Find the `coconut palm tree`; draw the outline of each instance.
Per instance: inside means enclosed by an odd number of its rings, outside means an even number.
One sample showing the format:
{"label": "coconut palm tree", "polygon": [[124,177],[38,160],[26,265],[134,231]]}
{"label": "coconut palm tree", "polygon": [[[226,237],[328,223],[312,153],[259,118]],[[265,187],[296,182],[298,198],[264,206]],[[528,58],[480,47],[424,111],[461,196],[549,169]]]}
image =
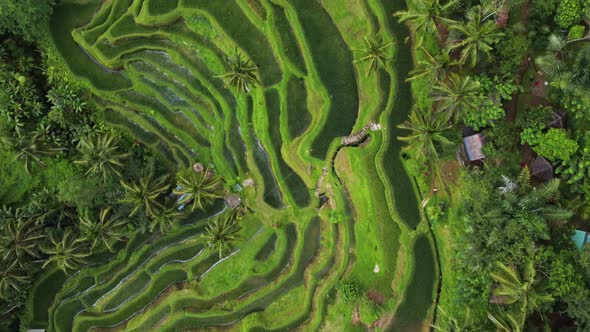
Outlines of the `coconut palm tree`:
{"label": "coconut palm tree", "polygon": [[157,210],[163,207],[158,201],[159,196],[165,193],[169,189],[169,185],[166,181],[166,177],[164,177],[154,180],[151,175],[140,178],[138,182],[134,182],[128,183],[121,180],[121,184],[126,191],[124,197],[119,201],[133,206],[130,216],[132,216],[142,210],[149,216],[155,216]]}
{"label": "coconut palm tree", "polygon": [[16,160],[20,160],[24,164],[26,172],[30,174],[31,167],[34,163],[40,166],[46,166],[42,158],[52,156],[65,149],[54,148],[44,145],[38,137],[34,135],[22,135],[24,136],[10,137],[4,136],[0,138],[0,147],[10,151],[14,151]]}
{"label": "coconut palm tree", "polygon": [[449,0],[446,4],[442,5],[440,0],[417,0],[412,9],[405,11],[399,11],[393,14],[399,19],[399,23],[409,22],[414,28],[418,44],[421,44],[425,35],[438,34],[437,24],[441,23],[449,25],[455,22],[453,20],[443,17],[443,15],[447,14],[461,1],[457,0]]}
{"label": "coconut palm tree", "polygon": [[476,81],[467,76],[460,75],[456,73],[452,73],[443,81],[434,84],[432,90],[431,96],[434,102],[438,102],[438,109],[446,112],[448,117],[453,119],[455,123],[458,123],[461,115],[468,110],[473,109],[477,109],[481,103],[481,98],[479,94],[480,84]]}
{"label": "coconut palm tree", "polygon": [[523,332],[523,325],[520,323],[525,319],[525,315],[521,312],[508,312],[504,312],[494,313],[488,312],[487,315],[490,320],[496,327],[498,332]]}
{"label": "coconut palm tree", "polygon": [[126,224],[126,220],[120,218],[120,216],[111,214],[111,207],[101,209],[98,220],[94,220],[87,216],[80,216],[79,221],[80,222],[79,226],[83,240],[90,244],[90,249],[99,248],[104,245],[112,253],[114,244],[120,241],[122,241],[125,235],[124,231],[124,227]]}
{"label": "coconut palm tree", "polygon": [[461,54],[460,61],[462,64],[469,63],[471,67],[475,67],[480,59],[480,55],[484,55],[487,59],[491,58],[492,47],[504,34],[498,30],[498,28],[494,21],[487,19],[488,15],[481,6],[476,6],[467,12],[466,17],[468,22],[464,23],[458,22],[450,25],[450,30],[459,33],[459,40],[451,43],[450,50],[461,49]]}
{"label": "coconut palm tree", "polygon": [[529,248],[528,254],[530,254],[525,262],[522,275],[513,267],[509,267],[500,262],[496,263],[497,270],[490,274],[493,280],[498,285],[492,292],[490,303],[506,305],[512,305],[515,310],[507,315],[506,320],[500,319],[498,317],[488,313],[488,316],[496,326],[507,331],[521,331],[524,327],[526,317],[534,312],[538,312],[542,314],[542,308],[547,305],[551,304],[554,300],[552,296],[548,294],[536,278],[536,272],[532,255],[532,249]]}
{"label": "coconut palm tree", "polygon": [[117,136],[111,133],[105,133],[101,134],[91,134],[80,139],[77,148],[81,155],[79,159],[73,162],[86,167],[86,175],[94,174],[102,176],[105,182],[109,176],[113,175],[121,176],[120,170],[124,167],[123,161],[131,154],[127,153],[121,153],[118,146],[119,142]]}
{"label": "coconut palm tree", "polygon": [[40,215],[37,219],[37,224],[46,224],[51,221],[53,227],[61,228],[63,222],[67,223],[78,219],[77,207],[72,202],[62,202],[58,200],[56,190],[51,190],[47,188],[43,188],[42,190],[32,195],[31,206],[34,211]]}
{"label": "coconut palm tree", "polygon": [[233,242],[237,241],[239,238],[237,234],[241,228],[238,223],[234,213],[227,213],[222,216],[216,218],[209,222],[206,228],[205,233],[201,235],[207,242],[210,249],[218,252],[220,258],[222,258],[225,253],[233,248]]}
{"label": "coconut palm tree", "polygon": [[177,188],[172,191],[181,198],[177,202],[181,205],[191,204],[191,211],[202,210],[208,205],[212,203],[217,199],[222,197],[221,186],[221,178],[214,176],[207,168],[207,170],[197,173],[190,170],[181,175],[177,180]]}
{"label": "coconut palm tree", "polygon": [[77,238],[69,227],[60,238],[57,231],[50,234],[50,244],[46,246],[42,247],[42,251],[49,256],[41,268],[43,268],[52,263],[54,263],[67,274],[69,270],[74,270],[86,262],[85,258],[90,255],[81,238]]}
{"label": "coconut palm tree", "polygon": [[238,93],[250,92],[250,87],[259,82],[256,75],[256,66],[252,64],[250,60],[245,58],[243,55],[236,50],[234,56],[228,59],[229,72],[218,77],[226,79],[229,85],[233,86],[237,89]]}
{"label": "coconut palm tree", "polygon": [[[545,240],[549,239],[549,233],[548,224],[566,221],[574,215],[572,211],[550,203],[550,200],[559,193],[559,179],[554,179],[536,188],[532,187],[529,182],[530,176],[521,175],[529,172],[528,168],[524,168],[517,182],[511,181],[510,184],[499,187],[499,191],[502,199],[500,204],[495,208],[490,210],[482,217],[492,221],[497,224],[512,221],[521,222],[533,236]],[[504,183],[509,179],[505,176]]]}
{"label": "coconut palm tree", "polygon": [[10,290],[13,290],[17,292],[21,292],[25,291],[27,286],[30,284],[31,280],[30,276],[26,272],[19,264],[18,260],[14,259],[12,260],[0,260],[0,298],[5,298],[10,296]]}
{"label": "coconut palm tree", "polygon": [[448,332],[475,332],[481,330],[473,325],[475,325],[471,316],[470,308],[466,308],[463,313],[463,319],[458,319],[454,317],[447,313],[445,309],[441,305],[437,309],[440,314],[441,318],[443,318],[447,325],[444,327],[436,325],[430,325],[435,331]]}
{"label": "coconut palm tree", "polygon": [[162,235],[172,229],[174,225],[184,214],[179,210],[177,205],[169,203],[164,204],[164,207],[157,210],[155,215],[151,220],[150,224],[149,231],[152,232],[157,228]]}
{"label": "coconut palm tree", "polygon": [[40,233],[40,226],[36,225],[33,217],[26,217],[22,214],[13,219],[8,220],[4,223],[0,237],[0,251],[2,261],[9,261],[16,260],[21,267],[24,267],[27,261],[31,258],[40,258],[38,251],[39,245],[45,236]]}
{"label": "coconut palm tree", "polygon": [[410,134],[397,138],[407,143],[403,150],[418,152],[416,158],[426,161],[435,160],[439,157],[436,146],[439,145],[451,145],[452,143],[445,135],[452,127],[448,122],[446,118],[440,114],[436,114],[431,111],[424,111],[416,109],[411,112],[408,120],[398,126],[401,129],[408,130]]}
{"label": "coconut palm tree", "polygon": [[360,59],[354,61],[354,63],[369,62],[370,64],[367,72],[367,76],[372,72],[376,71],[379,66],[385,67],[387,62],[391,60],[393,55],[387,52],[388,47],[394,43],[392,42],[386,42],[379,36],[368,38],[364,38],[365,48],[353,50],[363,53]]}
{"label": "coconut palm tree", "polygon": [[445,78],[452,67],[456,66],[459,63],[453,59],[450,54],[450,50],[447,48],[442,49],[441,51],[433,55],[425,47],[420,47],[421,54],[423,54],[423,58],[418,60],[416,67],[408,73],[410,77],[405,80],[410,81],[423,77],[431,77],[431,81],[440,82]]}

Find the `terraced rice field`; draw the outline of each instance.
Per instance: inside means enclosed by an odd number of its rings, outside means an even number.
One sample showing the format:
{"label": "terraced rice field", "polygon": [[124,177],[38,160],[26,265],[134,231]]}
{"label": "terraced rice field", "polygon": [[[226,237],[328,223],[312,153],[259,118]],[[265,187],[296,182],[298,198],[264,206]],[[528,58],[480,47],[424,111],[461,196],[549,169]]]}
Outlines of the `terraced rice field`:
{"label": "terraced rice field", "polygon": [[[136,139],[155,150],[170,168],[185,168],[197,161],[214,164],[224,178],[253,178],[255,185],[243,191],[243,201],[255,211],[241,222],[243,227],[235,251],[222,259],[207,250],[200,236],[207,219],[225,209],[219,205],[204,215],[190,217],[165,236],[138,235],[110,262],[84,268],[66,281],[53,300],[47,317],[35,317],[35,324],[53,331],[165,331],[223,329],[246,331],[319,330],[352,330],[351,316],[354,308],[333,297],[340,279],[356,279],[385,298],[378,306],[381,330],[412,331],[428,329],[438,276],[427,223],[421,219],[415,190],[402,165],[396,125],[405,120],[413,100],[405,80],[412,63],[406,28],[397,24],[391,14],[403,7],[403,1],[381,0],[109,0],[64,1],[57,7],[51,21],[52,36],[72,75],[85,84],[105,108],[109,123],[132,133]],[[362,38],[377,34],[395,43],[393,63],[367,77],[367,63],[354,63],[354,49],[362,48]],[[247,94],[240,94],[218,77],[227,72],[227,60],[237,50],[255,64],[260,83]],[[341,147],[341,138],[359,130],[372,120],[383,128],[370,134],[370,141],[358,147]],[[316,192],[329,199],[322,206]],[[343,217],[340,223],[330,222],[336,214]]]}

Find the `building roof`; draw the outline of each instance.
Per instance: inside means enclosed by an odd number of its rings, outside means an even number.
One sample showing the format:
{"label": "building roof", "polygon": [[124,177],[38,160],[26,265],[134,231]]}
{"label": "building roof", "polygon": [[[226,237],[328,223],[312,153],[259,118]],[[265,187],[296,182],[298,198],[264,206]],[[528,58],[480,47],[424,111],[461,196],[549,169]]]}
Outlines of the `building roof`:
{"label": "building roof", "polygon": [[473,135],[463,138],[463,142],[465,147],[466,152],[470,161],[476,161],[485,159],[485,156],[482,151],[482,148],[485,143],[485,137],[480,133]]}
{"label": "building roof", "polygon": [[580,230],[576,230],[573,238],[575,243],[577,247],[581,249],[584,245],[590,243],[590,233]]}
{"label": "building roof", "polygon": [[236,209],[241,203],[241,199],[238,195],[234,194],[229,194],[224,198],[227,205],[230,209]]}
{"label": "building roof", "polygon": [[531,164],[531,175],[539,179],[544,180],[549,180],[553,178],[553,167],[551,163],[544,158],[539,155]]}

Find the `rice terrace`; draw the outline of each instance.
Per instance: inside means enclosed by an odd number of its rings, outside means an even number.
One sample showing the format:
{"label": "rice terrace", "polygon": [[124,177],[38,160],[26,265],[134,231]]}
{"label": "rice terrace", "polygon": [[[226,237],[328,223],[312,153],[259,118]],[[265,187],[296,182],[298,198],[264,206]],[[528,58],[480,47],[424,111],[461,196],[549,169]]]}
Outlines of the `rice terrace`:
{"label": "rice terrace", "polygon": [[[106,122],[131,133],[135,139],[157,151],[170,167],[187,168],[196,162],[212,164],[225,179],[253,179],[253,185],[242,189],[242,201],[253,212],[241,221],[240,241],[226,258],[206,250],[201,234],[206,220],[221,212],[225,207],[210,208],[200,215],[189,215],[166,236],[135,236],[113,260],[86,267],[67,279],[50,306],[47,327],[51,331],[123,330],[144,331],[172,331],[221,327],[239,330],[344,329],[351,327],[351,305],[328,300],[341,278],[353,278],[378,295],[379,306],[368,301],[359,308],[362,323],[369,325],[382,318],[381,327],[396,326],[405,330],[423,329],[431,313],[437,276],[430,236],[420,219],[415,190],[400,161],[400,142],[396,141],[394,128],[406,118],[411,96],[405,79],[411,63],[410,47],[402,42],[409,32],[390,15],[403,4],[392,1],[324,1],[226,1],[116,0],[106,1],[65,2],[57,6],[50,22],[51,36],[73,75],[86,83],[106,111]],[[354,63],[354,49],[363,49],[363,38],[378,34],[393,44],[389,49],[396,59],[368,77],[369,62]],[[248,94],[226,86],[222,76],[239,56],[256,68],[257,83],[248,86]],[[342,147],[342,138],[358,131],[372,121],[382,128],[371,132],[367,145]]]}
{"label": "rice terrace", "polygon": [[[540,41],[519,49],[528,37],[555,43],[544,29],[533,37],[522,27],[548,21],[548,27],[568,25],[537,8],[561,13],[567,1],[590,7],[585,0],[551,0],[554,10],[536,0],[149,0],[0,0],[1,72],[0,163],[6,171],[0,178],[0,294],[1,330],[92,331],[521,331],[523,327],[571,327],[565,331],[584,331],[590,295],[590,252],[584,187],[573,187],[583,176],[574,177],[572,160],[583,160],[588,149],[568,137],[585,127],[583,115],[565,116],[558,100],[586,105],[581,92],[545,81],[555,78],[542,62],[585,63],[586,21],[579,17],[553,61],[545,59],[556,49]],[[562,141],[545,147],[543,139]],[[579,54],[568,59],[567,48]]]}

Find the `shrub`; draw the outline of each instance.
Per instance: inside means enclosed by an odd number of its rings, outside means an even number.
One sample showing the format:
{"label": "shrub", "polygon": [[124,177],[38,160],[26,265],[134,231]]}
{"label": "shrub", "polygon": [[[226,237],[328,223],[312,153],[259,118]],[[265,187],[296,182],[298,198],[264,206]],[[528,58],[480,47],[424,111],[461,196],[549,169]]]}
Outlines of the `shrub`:
{"label": "shrub", "polygon": [[339,297],[346,302],[354,302],[360,299],[362,294],[361,285],[357,280],[350,279],[348,280],[341,280],[338,285],[338,289]]}
{"label": "shrub", "polygon": [[518,133],[515,129],[513,125],[507,121],[500,121],[498,124],[490,128],[485,131],[486,139],[489,144],[484,145],[484,148],[492,146],[498,150],[507,151],[511,150],[516,144],[518,139]]}
{"label": "shrub", "polygon": [[492,100],[492,99],[482,96],[480,107],[476,110],[471,111],[466,113],[464,117],[464,123],[478,131],[481,128],[486,127],[493,124],[494,121],[503,118],[505,114],[501,104]]}
{"label": "shrub", "polygon": [[561,104],[566,111],[574,116],[574,118],[580,119],[581,118],[586,120],[590,119],[590,98],[585,95],[579,95],[571,93],[567,93],[561,100]]}
{"label": "shrub", "polygon": [[340,213],[336,211],[331,211],[329,215],[330,222],[335,223],[340,223],[344,220],[344,216]]}
{"label": "shrub", "polygon": [[16,160],[14,155],[10,152],[0,149],[0,167],[2,170],[0,173],[0,205],[7,205],[16,202],[20,202],[28,191],[35,185],[35,179],[27,173],[22,163]]}
{"label": "shrub", "polygon": [[514,33],[513,31],[510,31],[499,41],[496,49],[498,53],[500,64],[498,68],[500,75],[508,75],[514,73],[518,68],[522,62],[530,46],[530,41],[526,36]]}
{"label": "shrub", "polygon": [[530,15],[541,20],[544,20],[548,18],[553,17],[556,11],[559,0],[532,0],[530,8]]}
{"label": "shrub", "polygon": [[529,128],[532,129],[541,130],[547,126],[553,118],[553,112],[551,107],[545,106],[537,106],[529,109],[525,111],[522,111],[517,114],[516,122],[517,126],[523,129]]}
{"label": "shrub", "polygon": [[381,311],[378,306],[374,304],[374,303],[367,300],[365,300],[360,303],[359,310],[360,316],[362,320],[365,324],[371,324],[379,319],[381,314]]}
{"label": "shrub", "polygon": [[19,36],[28,41],[34,41],[45,36],[44,31],[46,31],[45,27],[53,11],[53,7],[55,4],[55,0],[4,0],[0,2],[0,33],[11,33]]}
{"label": "shrub", "polygon": [[568,138],[567,132],[563,129],[550,128],[548,132],[538,136],[535,143],[532,147],[535,152],[544,157],[552,161],[559,160],[568,160],[578,149],[578,143],[574,140]]}
{"label": "shrub", "polygon": [[580,0],[561,0],[557,10],[557,14],[555,18],[555,22],[563,29],[567,29],[576,24],[580,22],[582,18],[581,14],[582,10]]}
{"label": "shrub", "polygon": [[485,75],[481,75],[474,78],[480,84],[479,99],[479,108],[468,110],[464,116],[464,123],[469,126],[477,130],[481,128],[494,125],[494,121],[498,120],[504,117],[504,110],[502,106],[502,101],[512,99],[512,95],[516,92],[522,90],[521,86],[515,84],[510,80],[506,80],[500,79],[497,75],[492,78]]}
{"label": "shrub", "polygon": [[582,25],[574,25],[574,26],[570,28],[570,29],[567,37],[569,41],[577,39],[584,37],[585,31],[585,27]]}

